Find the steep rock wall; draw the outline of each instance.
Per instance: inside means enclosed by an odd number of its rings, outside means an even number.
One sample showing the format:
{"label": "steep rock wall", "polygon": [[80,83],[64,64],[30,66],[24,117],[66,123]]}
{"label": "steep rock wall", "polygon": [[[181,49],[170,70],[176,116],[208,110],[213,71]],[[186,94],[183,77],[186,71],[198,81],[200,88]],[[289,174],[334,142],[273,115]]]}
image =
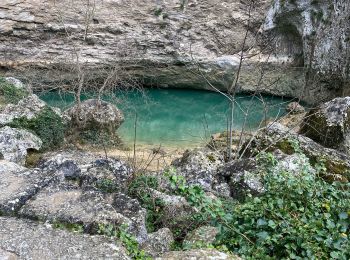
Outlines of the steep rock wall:
{"label": "steep rock wall", "polygon": [[[26,80],[31,79],[35,87],[41,84],[49,85],[54,81],[60,81],[69,85],[69,80],[77,78],[75,65],[79,62],[81,67],[90,67],[90,72],[85,75],[97,79],[101,68],[123,64],[121,74],[141,80],[143,84],[150,86],[171,87],[187,87],[203,89],[212,89],[208,81],[216,87],[224,90],[230,87],[239,63],[239,54],[247,28],[249,29],[245,48],[253,57],[245,61],[240,82],[240,91],[252,91],[256,90],[277,95],[296,96],[303,82],[303,71],[293,67],[293,60],[284,58],[258,54],[256,36],[270,4],[268,0],[256,1],[255,6],[251,13],[252,18],[248,27],[247,23],[249,16],[247,1],[233,0],[148,0],[144,1],[116,0],[2,0],[0,4],[0,65],[10,74],[22,75]],[[260,80],[262,67],[264,72],[263,80]]]}
{"label": "steep rock wall", "polygon": [[274,39],[275,52],[277,55],[288,55],[300,60],[306,69],[304,92],[304,99],[310,103],[319,103],[330,99],[337,96],[350,95],[349,69],[350,53],[349,48],[350,26],[350,0],[275,0],[268,12],[266,20],[262,28],[264,32]]}

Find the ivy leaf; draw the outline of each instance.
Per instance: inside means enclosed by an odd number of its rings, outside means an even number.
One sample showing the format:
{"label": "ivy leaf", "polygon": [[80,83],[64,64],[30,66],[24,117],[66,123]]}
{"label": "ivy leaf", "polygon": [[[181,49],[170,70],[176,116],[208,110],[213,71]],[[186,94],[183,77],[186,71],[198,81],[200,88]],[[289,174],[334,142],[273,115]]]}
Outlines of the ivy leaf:
{"label": "ivy leaf", "polygon": [[257,225],[258,227],[262,226],[267,225],[267,223],[264,219],[260,218],[257,220]]}
{"label": "ivy leaf", "polygon": [[339,219],[343,220],[348,218],[348,216],[347,212],[342,212],[340,213],[339,214]]}
{"label": "ivy leaf", "polygon": [[268,238],[269,236],[269,234],[265,231],[257,233],[257,236],[260,240],[264,240]]}

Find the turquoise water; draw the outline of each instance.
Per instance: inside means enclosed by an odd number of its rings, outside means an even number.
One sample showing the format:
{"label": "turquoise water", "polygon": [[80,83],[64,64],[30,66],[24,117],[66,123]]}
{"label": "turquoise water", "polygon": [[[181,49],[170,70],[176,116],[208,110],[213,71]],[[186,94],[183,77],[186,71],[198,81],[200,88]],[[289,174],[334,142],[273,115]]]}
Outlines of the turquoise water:
{"label": "turquoise water", "polygon": [[[137,114],[137,142],[146,144],[179,146],[198,145],[208,138],[214,133],[226,130],[227,126],[227,117],[229,110],[229,102],[225,97],[218,93],[206,91],[175,89],[147,89],[144,93],[138,92],[122,92],[116,93],[114,97],[107,97],[108,100],[115,103],[124,113],[126,120],[118,130],[119,134],[126,143],[132,142],[134,135],[134,131],[135,115]],[[268,118],[273,118],[281,116],[285,113],[285,107],[289,100],[281,98],[268,96],[263,97],[264,104],[259,98],[246,95],[238,95],[235,107],[234,122],[234,129],[241,129],[245,119],[245,114],[248,113],[245,130],[253,130],[257,128],[262,120],[264,120],[266,114]],[[62,109],[67,108],[73,104],[74,99],[72,95],[65,94],[61,95],[56,92],[51,92],[40,95],[42,99],[52,106],[60,107]],[[89,97],[83,96],[83,100]]]}

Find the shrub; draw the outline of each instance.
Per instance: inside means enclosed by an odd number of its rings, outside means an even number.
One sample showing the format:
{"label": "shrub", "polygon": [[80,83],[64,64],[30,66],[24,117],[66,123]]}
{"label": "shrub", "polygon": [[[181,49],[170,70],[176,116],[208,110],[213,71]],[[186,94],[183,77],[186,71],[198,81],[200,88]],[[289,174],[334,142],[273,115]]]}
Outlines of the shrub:
{"label": "shrub", "polygon": [[53,111],[50,107],[46,106],[36,117],[32,119],[28,119],[24,117],[15,119],[13,121],[9,126],[16,128],[21,128],[26,129],[31,131],[39,137],[43,142],[42,150],[46,150],[56,148],[62,145],[64,140],[65,126],[60,116]]}
{"label": "shrub", "polygon": [[5,104],[10,103],[15,104],[22,99],[28,95],[28,93],[26,90],[17,88],[10,83],[5,80],[4,78],[0,77],[0,97],[1,95],[3,100],[2,100]]}

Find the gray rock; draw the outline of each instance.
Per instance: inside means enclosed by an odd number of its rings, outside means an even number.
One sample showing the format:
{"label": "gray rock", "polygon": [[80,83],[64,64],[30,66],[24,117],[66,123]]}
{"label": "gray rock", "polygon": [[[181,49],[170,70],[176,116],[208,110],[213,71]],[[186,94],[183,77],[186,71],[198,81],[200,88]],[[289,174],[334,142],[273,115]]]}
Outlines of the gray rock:
{"label": "gray rock", "polygon": [[19,89],[24,89],[25,87],[25,85],[18,79],[11,77],[5,77],[4,79],[9,83],[13,85],[15,87]]}
{"label": "gray rock", "polygon": [[301,126],[300,133],[310,138],[324,146],[335,149],[337,149],[350,155],[350,97],[345,97],[343,98],[336,98],[328,102],[321,105],[317,108],[313,109],[307,113]]}
{"label": "gray rock", "polygon": [[[8,104],[0,110],[0,126],[8,125],[8,124],[12,123],[14,119],[23,118],[25,118],[29,120],[34,118],[43,111],[43,109],[47,106],[45,102],[39,99],[39,97],[33,94],[26,97],[21,100],[16,104]],[[57,113],[57,110],[53,110],[56,111]]]}
{"label": "gray rock", "polygon": [[347,38],[349,34],[348,28],[350,27],[350,1],[322,1],[300,0],[274,0],[266,16],[265,22],[261,28],[267,38],[270,47],[275,47],[274,52],[278,58],[294,57],[294,62],[306,65],[307,73],[305,73],[305,86],[301,85],[296,91],[304,88],[304,96],[300,96],[303,100],[313,104],[317,104],[322,101],[326,101],[338,96],[349,95],[349,54],[348,56],[349,44]]}
{"label": "gray rock", "polygon": [[245,144],[241,151],[245,157],[249,157],[257,155],[261,151],[273,152],[279,150],[288,155],[291,155],[297,152],[305,154],[311,163],[323,163],[327,170],[327,172],[323,177],[328,180],[333,181],[333,180],[346,181],[350,179],[350,158],[345,154],[336,150],[324,147],[307,137],[295,133],[286,127],[278,123],[272,123],[265,128],[259,131],[256,137],[249,145]]}
{"label": "gray rock", "polygon": [[174,241],[173,235],[169,228],[163,228],[161,229],[160,229],[156,232],[149,234],[148,238],[145,242],[141,244],[141,249],[145,251],[149,256],[155,257],[165,253],[166,252],[170,251],[170,249]]}
{"label": "gray rock", "polygon": [[27,131],[27,130],[11,128],[11,127],[6,126],[0,129],[0,152],[3,156],[4,159],[10,161],[15,162],[24,166],[26,158],[28,149],[40,150],[42,143],[41,139],[33,134]]}
{"label": "gray rock", "polygon": [[[227,1],[223,5],[221,0],[201,1],[186,1],[182,9],[179,0],[173,0],[169,3],[146,1],[131,0],[127,5],[120,1],[97,1],[93,18],[87,20],[83,13],[77,14],[76,9],[84,10],[85,6],[83,2],[77,2],[73,7],[68,0],[57,1],[53,3],[49,1],[39,4],[35,2],[14,2],[10,0],[1,0],[2,22],[0,28],[2,45],[0,51],[1,66],[17,69],[23,76],[23,69],[29,79],[36,83],[36,87],[50,88],[64,82],[68,85],[76,79],[76,74],[71,71],[76,68],[76,61],[72,56],[73,49],[66,41],[65,29],[72,35],[71,39],[80,52],[80,59],[86,82],[94,88],[100,86],[107,78],[112,84],[116,81],[127,86],[144,85],[150,86],[212,89],[201,75],[192,72],[200,70],[213,85],[225,90],[231,84],[239,65],[239,59],[236,54],[239,53],[246,31],[247,10],[248,4],[244,1]],[[292,96],[301,91],[304,77],[303,69],[293,68],[294,60],[283,56],[279,59],[264,57],[251,59],[243,64],[240,81],[240,91],[261,91],[261,86],[257,86],[260,76],[256,69],[266,62],[264,80],[264,92],[288,96]],[[257,48],[256,35],[258,28],[265,18],[266,12],[270,5],[270,1],[259,1],[252,11],[254,22],[247,34],[247,49],[259,54],[260,49],[254,50],[253,45]],[[118,68],[116,79],[110,78],[108,72]],[[53,66],[50,61],[63,66]],[[46,10],[46,15],[42,15],[42,9]],[[43,68],[45,73],[37,70]],[[8,73],[18,74],[12,70]],[[34,66],[24,66],[29,63]],[[161,10],[158,15],[156,10]]]}
{"label": "gray rock", "polygon": [[187,249],[196,248],[205,248],[214,243],[217,235],[219,231],[216,227],[208,226],[202,226],[189,233],[185,238],[183,242],[183,247]]}
{"label": "gray rock", "polygon": [[141,207],[140,203],[135,199],[133,199],[126,195],[121,193],[119,193],[114,196],[113,206],[117,212],[130,219],[131,221],[128,227],[128,232],[135,235],[138,242],[142,243],[149,238],[148,237],[146,226],[146,215],[147,213],[145,209]]}
{"label": "gray rock", "polygon": [[[82,235],[62,230],[52,229],[50,226],[36,223],[31,221],[12,218],[8,218],[0,217],[0,248],[8,252],[10,252],[18,256],[18,259],[30,260],[31,259],[87,259],[115,259],[126,260],[130,259],[127,254],[125,249],[117,242],[102,236],[96,236]],[[1,250],[0,257],[1,259]]]}
{"label": "gray rock", "polygon": [[61,180],[68,179],[75,179],[80,181],[83,187],[97,187],[109,189],[113,191],[125,191],[128,181],[132,175],[132,169],[125,163],[117,159],[110,158],[106,159],[87,152],[76,150],[66,150],[46,154],[38,166],[45,171],[52,172],[61,177]]}
{"label": "gray rock", "polygon": [[265,191],[262,182],[261,177],[258,171],[259,167],[255,159],[243,159],[239,160],[235,160],[226,164],[220,169],[218,174],[224,177],[227,181],[230,188],[230,196],[236,199],[242,199],[248,194],[256,196],[261,194]]}
{"label": "gray rock", "polygon": [[17,212],[25,203],[53,180],[54,176],[43,172],[36,169],[32,170],[29,170],[14,163],[0,160],[0,213],[3,214],[13,214]]}
{"label": "gray rock", "polygon": [[[139,206],[138,202],[128,197],[121,202],[120,195],[115,198],[115,194],[105,194],[95,190],[81,190],[78,184],[70,182],[61,182],[63,183],[54,184],[43,189],[31,200],[26,203],[20,210],[19,215],[32,219],[37,219],[54,223],[56,222],[65,224],[82,225],[83,230],[89,233],[96,234],[99,230],[99,225],[109,226],[110,225],[117,228],[125,225],[128,232],[132,233],[139,241],[143,241],[147,236],[145,225],[145,218],[146,212]],[[128,211],[130,219],[127,216],[126,211]],[[129,213],[134,210],[133,215]]]}
{"label": "gray rock", "polygon": [[162,215],[163,214],[161,219],[163,227],[174,228],[182,226],[187,226],[188,220],[194,212],[194,210],[189,204],[184,197],[179,196],[175,195],[169,195],[150,188],[147,190],[153,199],[157,199],[161,200],[164,204],[162,211]]}
{"label": "gray rock", "polygon": [[0,260],[17,260],[18,258],[19,257],[11,252],[3,250],[0,247]]}
{"label": "gray rock", "polygon": [[94,99],[90,99],[81,103],[80,107],[76,105],[69,109],[64,112],[66,116],[70,118],[73,125],[79,124],[79,129],[84,130],[97,130],[99,129],[105,131],[106,129],[109,134],[114,135],[115,132],[124,121],[124,117],[121,111],[114,105],[105,101],[101,100]]}
{"label": "gray rock", "polygon": [[[213,187],[219,182],[216,178],[216,174],[218,167],[222,165],[224,161],[221,155],[209,149],[196,149],[191,151],[187,150],[182,157],[173,161],[172,164],[176,169],[176,174],[184,176],[188,184],[197,185],[201,186],[205,191],[212,192],[216,193]],[[228,192],[223,191],[223,197]]]}
{"label": "gray rock", "polygon": [[199,260],[239,260],[240,258],[236,256],[226,254],[215,249],[192,249],[194,250],[184,251],[172,251],[155,258],[157,260],[194,260],[192,259]]}

